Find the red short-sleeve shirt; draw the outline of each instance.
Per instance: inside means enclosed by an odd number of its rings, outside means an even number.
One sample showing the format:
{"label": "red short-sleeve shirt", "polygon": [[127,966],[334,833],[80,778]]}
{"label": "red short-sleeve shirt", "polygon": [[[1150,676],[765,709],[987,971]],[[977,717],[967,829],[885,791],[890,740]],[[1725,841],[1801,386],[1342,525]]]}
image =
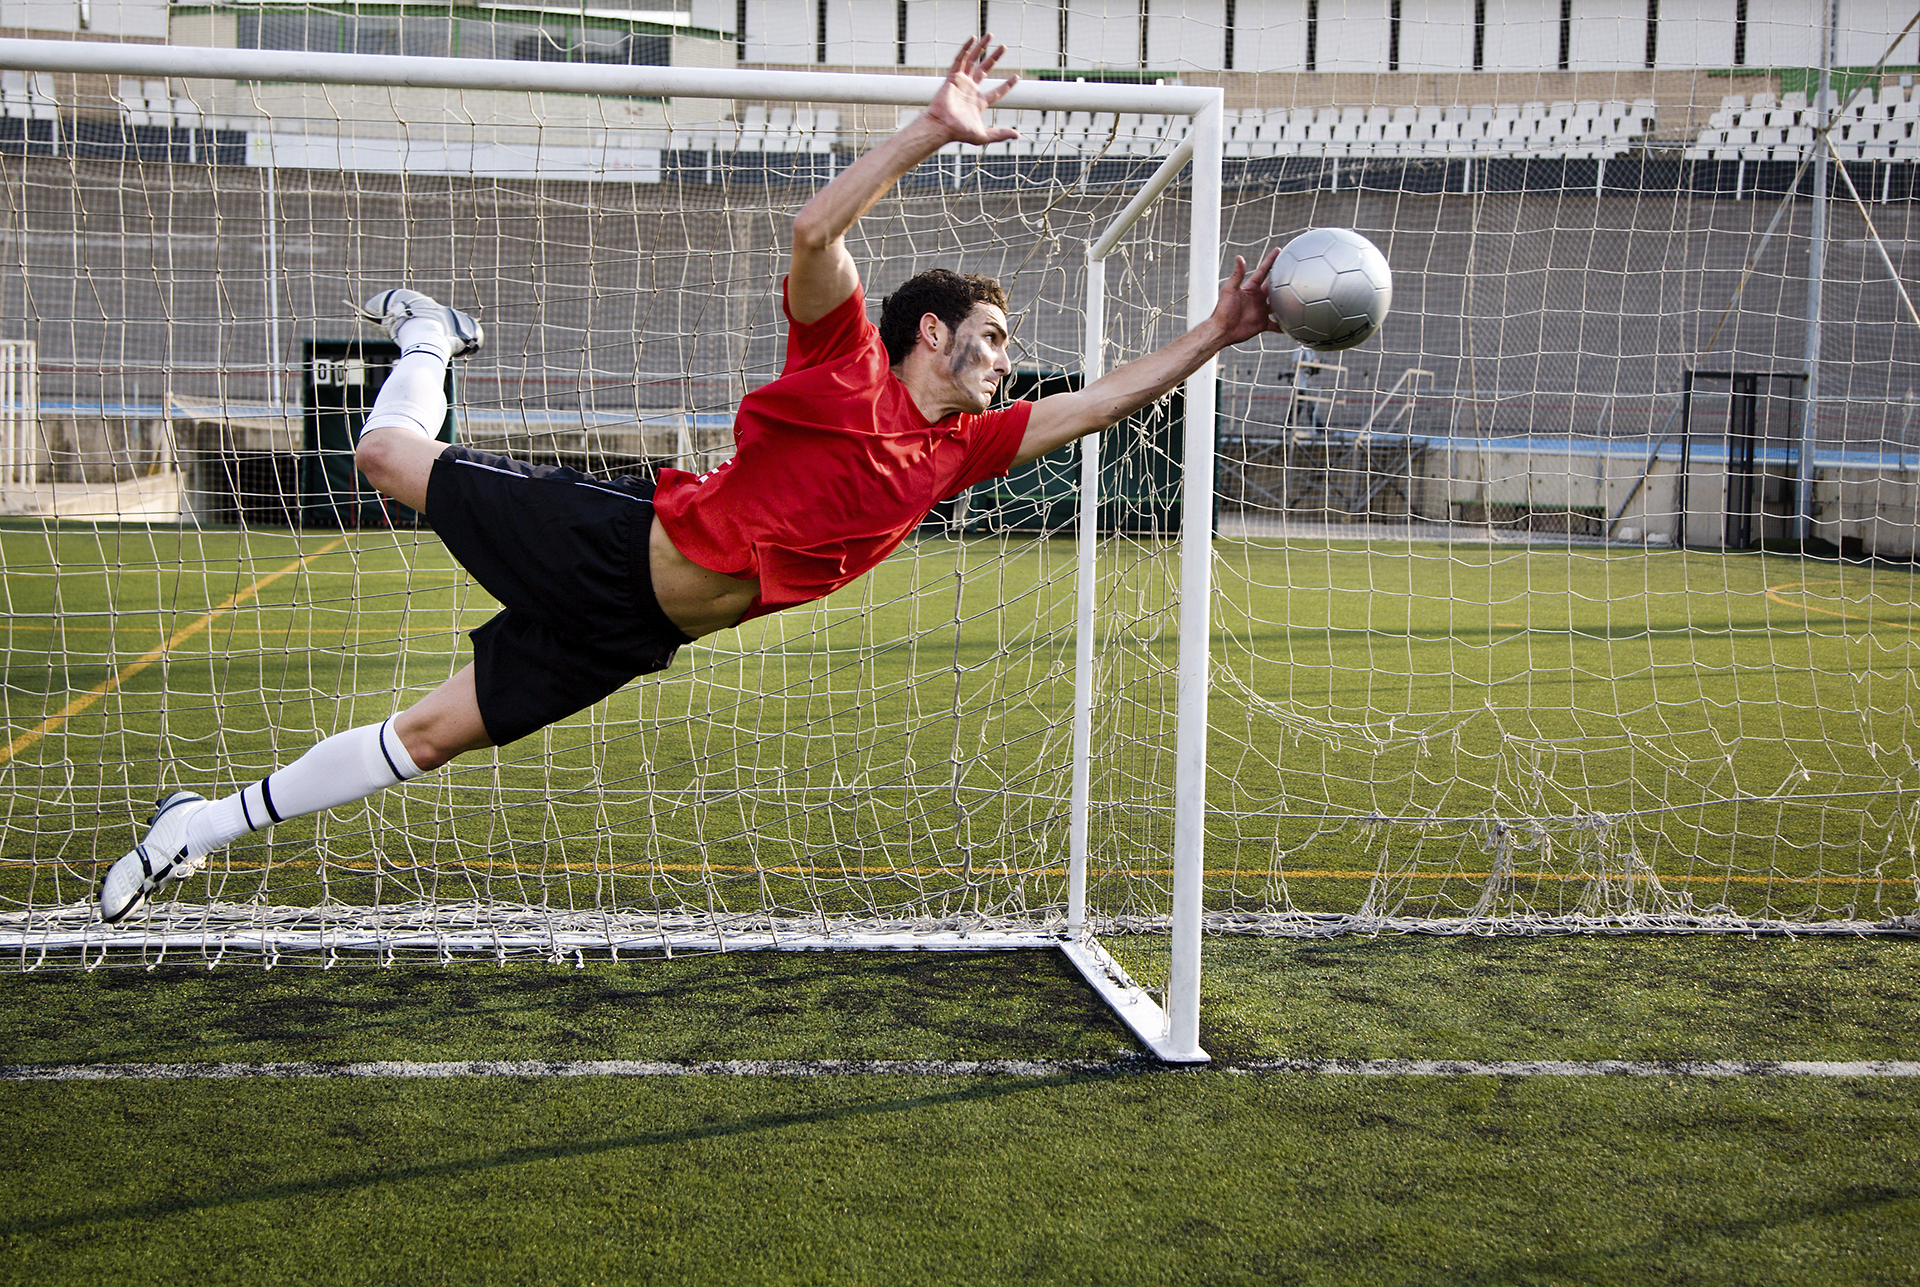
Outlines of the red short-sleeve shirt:
{"label": "red short-sleeve shirt", "polygon": [[744,397],[735,416],[735,457],[703,476],[663,468],[654,499],[656,512],[676,548],[695,564],[726,575],[760,580],[760,594],[744,616],[750,618],[824,597],[869,571],[900,545],[936,503],[978,482],[1007,473],[1019,448],[1033,404],[1022,401],[981,414],[958,414],[930,424],[891,369],[878,330],[867,317],[859,289],[812,325],[789,321],[787,359],[780,377]]}

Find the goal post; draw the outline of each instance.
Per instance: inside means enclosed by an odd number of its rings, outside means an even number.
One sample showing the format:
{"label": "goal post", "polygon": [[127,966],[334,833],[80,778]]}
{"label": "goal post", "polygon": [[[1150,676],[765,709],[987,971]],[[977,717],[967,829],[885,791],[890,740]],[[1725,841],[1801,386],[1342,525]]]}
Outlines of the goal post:
{"label": "goal post", "polygon": [[[1203,884],[1200,871],[1204,833],[1207,628],[1205,606],[1209,596],[1214,365],[1210,363],[1186,387],[1182,521],[1199,539],[1184,542],[1196,551],[1182,562],[1172,597],[1157,610],[1182,616],[1177,685],[1179,690],[1171,842],[1163,842],[1174,872],[1167,922],[1174,928],[1165,984],[1154,996],[1129,976],[1097,942],[1098,927],[1108,919],[1097,906],[1089,910],[1090,814],[1096,805],[1091,764],[1096,759],[1098,545],[1102,524],[1099,444],[1089,438],[1082,451],[1075,610],[1069,631],[1058,633],[1043,620],[1043,647],[1057,652],[1061,642],[1073,637],[1072,698],[1059,721],[1071,751],[1062,796],[1049,796],[1049,787],[1021,804],[1022,819],[1004,808],[1006,833],[961,846],[988,854],[1002,866],[984,914],[954,911],[980,901],[985,882],[967,874],[951,880],[971,859],[935,851],[925,855],[927,871],[896,858],[870,864],[861,854],[895,847],[891,839],[856,834],[850,845],[835,845],[830,814],[893,808],[861,800],[862,791],[884,794],[897,788],[860,782],[873,779],[871,759],[826,774],[840,799],[821,799],[820,781],[806,783],[794,797],[791,811],[767,832],[755,833],[751,819],[769,794],[764,778],[745,762],[717,772],[694,767],[691,775],[645,767],[619,790],[595,793],[594,776],[607,769],[606,758],[586,749],[553,750],[555,743],[580,740],[566,732],[549,736],[545,776],[529,789],[516,765],[504,771],[464,770],[451,785],[409,787],[394,793],[396,801],[372,805],[386,827],[404,833],[422,797],[432,800],[417,840],[404,834],[389,837],[387,847],[434,849],[436,838],[449,836],[448,817],[473,813],[462,793],[480,792],[483,812],[518,808],[547,817],[532,878],[511,861],[511,852],[493,840],[453,850],[485,867],[507,864],[506,876],[459,871],[430,854],[422,864],[381,854],[375,840],[370,894],[364,879],[329,881],[327,820],[316,823],[320,905],[294,912],[275,904],[273,893],[232,900],[243,881],[229,873],[186,885],[144,923],[120,930],[89,923],[83,888],[69,870],[58,899],[44,903],[39,893],[6,915],[4,938],[9,955],[29,966],[45,964],[70,951],[84,961],[130,949],[147,957],[188,954],[212,959],[263,953],[268,959],[369,951],[386,959],[476,950],[551,955],[584,951],[702,950],[735,948],[1061,948],[1113,1009],[1157,1056],[1173,1062],[1205,1061],[1198,1037],[1198,969]],[[1181,86],[1022,81],[998,106],[1002,112],[1122,114],[1186,121],[1187,128],[1168,131],[1163,144],[1125,165],[1134,189],[1089,190],[1091,170],[1076,155],[1055,168],[1066,180],[1060,193],[1087,207],[1066,221],[1066,239],[1081,238],[1084,303],[1063,309],[1057,300],[1047,305],[1064,316],[1078,311],[1084,319],[1079,377],[1096,379],[1111,352],[1122,361],[1172,338],[1176,318],[1192,324],[1211,313],[1220,275],[1221,91]],[[165,77],[168,81],[443,89],[460,95],[478,91],[601,96],[609,99],[676,103],[689,98],[820,105],[922,106],[940,78],[287,53],[265,50],[0,40],[0,67],[108,78]],[[604,815],[617,794],[623,807],[647,808],[648,793],[633,784],[653,782],[656,799],[697,811],[711,808],[726,781],[739,784],[741,828],[721,843],[754,856],[745,865],[715,862],[713,835],[684,852],[692,861],[638,863],[654,868],[642,881],[657,890],[658,909],[629,907],[622,895],[597,890],[595,904],[579,907],[579,881],[554,875],[550,863],[564,868],[579,861],[571,850],[596,851],[585,864],[596,885],[633,883],[612,878],[626,863],[619,841],[604,825],[552,822],[563,806],[567,811]],[[734,657],[699,668],[690,691],[676,694],[675,737],[690,736],[689,720],[698,722],[703,694],[734,709],[755,702],[754,683],[768,685],[786,699],[797,645],[811,649],[809,638],[825,646],[821,679],[803,680],[800,689],[839,684],[831,639],[844,634],[865,636],[854,653],[869,656],[890,646],[879,626],[859,626],[847,611],[761,627],[758,646],[743,640]],[[283,316],[280,301],[289,291],[277,278],[287,260],[277,227],[292,203],[314,200],[311,192],[293,194],[285,177],[271,182],[275,170],[293,169],[324,156],[364,155],[366,148],[349,148],[354,121],[313,132],[314,142],[292,141],[284,133],[262,139],[261,148],[269,181],[261,187],[265,237],[264,321],[274,344],[290,343],[319,324],[318,308],[300,300]],[[230,603],[209,602],[197,623],[173,632],[208,636],[230,626],[242,604],[260,600],[274,581],[305,584],[305,593],[324,601],[322,562],[305,544],[294,551],[300,556],[249,585]],[[44,713],[36,729],[15,701],[8,726],[23,735],[10,757],[68,729],[98,705],[104,711],[135,685],[123,669],[90,697]],[[698,868],[739,866],[747,884],[801,886],[799,904],[777,892],[761,913],[743,913],[736,905],[702,923],[699,904],[716,902],[714,882],[733,886],[744,882],[703,873]],[[1110,334],[1104,268],[1110,256],[1131,256],[1130,286],[1149,284],[1156,293],[1184,290],[1187,305],[1178,307],[1176,296],[1131,301],[1131,336]],[[981,788],[957,780],[975,775],[978,758],[954,754],[951,816],[942,816],[929,834],[968,837],[969,804]],[[994,533],[990,522],[986,544],[1010,567],[1049,561],[1044,531],[1038,547],[1016,532]],[[749,211],[716,209],[712,217],[750,216],[760,234],[775,237],[780,213],[792,196],[756,193]],[[210,728],[184,735],[202,773],[234,735],[216,712]],[[673,453],[676,464],[699,437],[705,451],[722,450],[699,415],[678,415]],[[379,893],[386,872],[415,871],[394,886],[418,892],[453,885],[463,896],[423,903]],[[986,703],[989,718],[999,718],[997,707],[1054,701],[1045,673],[1026,683],[1040,697],[997,691]],[[81,848],[102,859],[126,832],[125,824],[103,817],[97,835],[80,840]],[[891,688],[879,700],[911,707],[918,700],[911,681],[853,678],[856,691],[864,685]],[[1026,716],[1006,720],[1014,745],[1055,740],[1044,711],[1037,731]],[[868,615],[898,616],[906,603],[910,620],[929,594],[913,589],[906,600],[876,601],[870,592]],[[862,889],[897,883],[923,886],[918,908],[912,900],[889,904]],[[152,697],[164,727],[172,706],[220,702],[218,686],[190,702],[163,689]],[[910,827],[932,807],[922,798],[884,815],[880,828]],[[968,601],[947,624],[923,632],[957,634],[993,609]],[[909,760],[926,734],[916,716],[885,731],[908,746]],[[894,224],[920,231],[915,195],[903,192],[894,202]],[[921,201],[930,206],[923,235],[947,253],[952,237],[938,225],[940,200]],[[950,732],[941,734],[957,747],[972,734],[966,701],[957,701]],[[384,556],[356,537],[354,557],[363,565],[353,578],[358,585],[371,585],[371,563]],[[817,888],[823,872],[836,864],[854,871],[852,891]],[[1071,284],[1071,256],[1052,255],[1045,290]],[[829,836],[824,848],[818,840],[800,839],[804,853],[784,842],[825,816]],[[1034,899],[1023,888],[1064,868],[1064,889]],[[531,396],[513,399],[504,409],[524,421],[548,414]],[[1033,218],[1040,245],[1062,220],[1042,202]],[[1011,774],[1058,772],[1049,763],[1017,763],[1018,756],[999,750]],[[1154,210],[1177,184],[1182,210],[1169,222]],[[592,354],[594,335],[582,335],[584,365],[591,379],[606,364]],[[851,744],[862,739],[856,698],[847,730],[828,735]],[[765,375],[742,367],[719,373],[734,388]],[[570,757],[587,756],[586,786],[568,780]],[[1057,818],[1066,815],[1065,853],[1050,853]],[[408,236],[427,243],[443,237],[410,218]],[[737,731],[730,734],[741,756],[766,753]],[[948,190],[947,157],[928,164],[944,194]],[[271,706],[278,700],[264,675],[253,703]],[[342,609],[287,605],[296,615],[338,614]],[[1144,243],[1134,232],[1143,219],[1162,219]],[[483,199],[495,195],[486,190],[487,170],[475,169],[476,194]],[[594,714],[586,727],[603,732],[615,721],[607,714]],[[422,156],[437,146],[431,128],[419,131]],[[39,841],[62,853],[70,852],[75,838]],[[458,280],[474,267],[450,261],[443,268]],[[967,598],[965,554],[953,578]],[[634,155],[607,130],[606,150]],[[802,713],[797,738],[807,743],[815,738]],[[145,665],[168,665],[170,654],[163,646]],[[416,145],[400,119],[400,151]],[[161,166],[138,176],[148,182],[165,182]],[[304,701],[325,704],[309,678]],[[356,288],[400,283],[367,276]],[[112,715],[105,715],[100,735],[113,740]],[[393,248],[403,263],[414,257],[406,243]],[[1161,259],[1181,262],[1181,272],[1162,272]],[[171,736],[163,730],[156,744],[163,759]],[[966,173],[957,167],[953,189],[963,189]],[[360,887],[344,898],[332,883]],[[57,558],[39,576],[58,577]],[[699,348],[704,337],[689,336],[684,347]],[[1057,575],[1043,567],[1041,590]],[[1020,245],[1004,256],[1018,267]],[[237,409],[229,404],[214,411],[231,418]],[[564,430],[549,444],[564,450]],[[403,545],[401,562],[419,559]],[[643,441],[647,414],[637,409]],[[1148,551],[1144,563],[1157,566],[1159,556]],[[542,800],[543,787],[564,801]],[[1029,573],[996,572],[1015,581]],[[1040,841],[1034,849],[1022,838],[1024,832]],[[14,826],[44,832],[43,823]],[[397,182],[403,191],[410,184],[403,171]],[[272,872],[276,857],[259,859]],[[557,847],[548,838],[557,831],[563,839]],[[229,382],[210,372],[214,386]],[[285,354],[269,354],[269,361],[285,361]],[[236,778],[255,766],[230,770]]]}

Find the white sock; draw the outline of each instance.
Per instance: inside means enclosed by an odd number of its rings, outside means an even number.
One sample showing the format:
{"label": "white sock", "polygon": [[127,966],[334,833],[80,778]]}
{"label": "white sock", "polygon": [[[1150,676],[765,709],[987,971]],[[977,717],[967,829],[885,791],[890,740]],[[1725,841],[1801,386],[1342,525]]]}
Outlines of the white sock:
{"label": "white sock", "polygon": [[197,857],[219,848],[244,835],[270,827],[273,823],[350,803],[421,774],[389,721],[350,730],[321,741],[295,762],[234,794],[215,800],[190,823],[186,842],[191,856]]}
{"label": "white sock", "polygon": [[452,344],[444,329],[432,319],[413,318],[399,328],[403,350],[380,389],[361,431],[362,435],[374,428],[399,427],[432,439],[440,432],[448,408],[444,385]]}

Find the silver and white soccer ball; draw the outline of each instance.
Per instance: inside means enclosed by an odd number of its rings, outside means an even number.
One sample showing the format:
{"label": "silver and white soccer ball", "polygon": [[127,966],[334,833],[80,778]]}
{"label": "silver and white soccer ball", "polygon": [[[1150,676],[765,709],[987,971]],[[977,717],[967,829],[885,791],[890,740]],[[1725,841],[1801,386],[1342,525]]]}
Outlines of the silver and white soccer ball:
{"label": "silver and white soccer ball", "polygon": [[1296,236],[1281,251],[1269,275],[1269,308],[1276,322],[1296,341],[1316,351],[1337,351],[1360,345],[1377,331],[1389,312],[1392,292],[1391,273],[1385,257],[1373,243],[1354,231],[1340,228],[1316,228]]}

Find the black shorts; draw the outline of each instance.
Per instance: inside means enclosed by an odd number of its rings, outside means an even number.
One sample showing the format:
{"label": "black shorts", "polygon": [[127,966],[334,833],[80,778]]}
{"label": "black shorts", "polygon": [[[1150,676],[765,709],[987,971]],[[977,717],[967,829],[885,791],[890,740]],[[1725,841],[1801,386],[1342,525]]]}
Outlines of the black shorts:
{"label": "black shorts", "polygon": [[651,587],[649,561],[653,482],[644,478],[596,480],[569,468],[535,465],[452,445],[433,464],[426,500],[426,518],[456,559],[505,609],[470,634],[474,648],[478,703],[487,734],[498,745],[506,745],[605,698],[637,676],[667,669],[679,647],[691,641],[662,611]]}

